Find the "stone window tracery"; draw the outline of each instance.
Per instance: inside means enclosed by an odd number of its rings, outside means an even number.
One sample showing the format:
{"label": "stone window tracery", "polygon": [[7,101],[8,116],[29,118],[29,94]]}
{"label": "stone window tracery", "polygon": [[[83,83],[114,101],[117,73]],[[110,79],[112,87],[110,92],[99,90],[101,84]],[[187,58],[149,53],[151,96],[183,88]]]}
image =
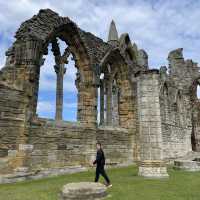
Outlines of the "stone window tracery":
{"label": "stone window tracery", "polygon": [[[53,111],[51,109],[51,114],[55,110],[55,121],[59,121],[63,120],[63,117],[64,113],[67,113],[67,120],[72,121],[76,120],[75,117],[69,112],[73,112],[74,107],[76,110],[75,112],[77,112],[77,107],[74,102],[68,102],[73,100],[69,98],[71,97],[67,97],[66,93],[72,93],[75,102],[76,100],[77,93],[76,91],[76,87],[69,85],[69,81],[68,80],[68,85],[65,86],[64,77],[66,73],[66,70],[68,74],[68,70],[67,67],[71,68],[75,59],[74,58],[70,50],[70,47],[64,42],[55,37],[51,41],[49,45],[49,50],[51,50],[53,54],[54,58],[53,59],[54,66],[54,70],[56,74],[56,98],[55,109],[53,109]],[[69,72],[68,79],[72,80],[73,84],[77,86],[78,88],[78,83],[80,78],[80,74],[76,72],[74,72],[77,79],[73,81],[73,77],[72,70],[69,70]],[[73,87],[73,91],[69,91],[72,89],[69,87]],[[47,63],[52,65],[52,61],[51,60],[51,63]],[[68,66],[68,65],[70,61],[70,66]],[[70,109],[67,112],[66,109]],[[39,105],[41,106],[40,103],[39,101]],[[65,96],[66,94],[66,98],[64,98]],[[69,60],[71,59],[72,61]],[[76,113],[75,114],[76,117]]]}

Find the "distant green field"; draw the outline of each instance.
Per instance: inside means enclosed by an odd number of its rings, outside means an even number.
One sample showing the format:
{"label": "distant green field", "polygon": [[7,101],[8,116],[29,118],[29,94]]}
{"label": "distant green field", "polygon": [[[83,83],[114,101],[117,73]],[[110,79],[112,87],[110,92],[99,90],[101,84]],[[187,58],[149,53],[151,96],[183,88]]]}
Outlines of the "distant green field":
{"label": "distant green field", "polygon": [[[137,166],[130,166],[130,167],[110,169],[109,168],[108,173],[112,181],[113,187],[108,190],[109,196],[107,199],[112,200],[200,200],[200,172],[191,172],[176,171],[172,169],[169,169],[170,179],[156,180],[145,179],[137,176]],[[64,184],[71,182],[89,181],[93,181],[94,177],[94,171],[87,172],[83,172],[71,175],[66,175],[32,181],[28,181],[14,184],[10,184],[0,185],[0,200],[57,200],[58,193]]]}

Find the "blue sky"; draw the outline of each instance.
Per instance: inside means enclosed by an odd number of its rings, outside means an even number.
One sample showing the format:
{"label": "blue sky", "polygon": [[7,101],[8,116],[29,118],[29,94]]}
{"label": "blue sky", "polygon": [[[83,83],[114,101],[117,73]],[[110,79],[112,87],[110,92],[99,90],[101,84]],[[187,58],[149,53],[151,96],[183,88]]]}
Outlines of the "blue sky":
{"label": "blue sky", "polygon": [[[116,23],[119,34],[128,32],[132,41],[136,43],[138,47],[146,50],[149,56],[149,63],[151,68],[158,68],[162,65],[167,65],[167,54],[172,50],[180,47],[184,48],[184,57],[200,63],[200,0],[111,0],[65,0],[61,1],[53,0],[12,0],[8,1],[0,0],[0,63],[0,68],[4,66],[5,60],[4,53],[14,40],[14,36],[15,32],[19,27],[22,22],[32,17],[33,15],[38,13],[39,9],[46,8],[50,8],[63,16],[68,16],[74,21],[83,29],[91,32],[105,40],[107,39],[109,23],[113,18]],[[54,61],[50,52],[44,65],[41,70],[41,74],[39,100],[38,112],[40,116],[53,118],[55,114],[55,92],[56,76],[53,69]],[[75,120],[76,114],[76,89],[74,83],[76,70],[73,65],[73,62],[70,62],[67,67],[67,72],[64,81],[64,119],[69,120]]]}

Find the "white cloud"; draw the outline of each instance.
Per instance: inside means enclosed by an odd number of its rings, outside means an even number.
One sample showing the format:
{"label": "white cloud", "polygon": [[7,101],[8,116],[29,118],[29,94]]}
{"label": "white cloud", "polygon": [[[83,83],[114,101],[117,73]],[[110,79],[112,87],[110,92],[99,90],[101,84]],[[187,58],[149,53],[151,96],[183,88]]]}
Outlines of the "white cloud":
{"label": "white cloud", "polygon": [[[136,42],[140,48],[145,49],[149,55],[149,62],[152,67],[158,67],[163,64],[167,65],[167,56],[170,50],[181,47],[184,47],[184,54],[186,58],[192,58],[196,61],[200,61],[199,53],[200,41],[200,31],[199,27],[200,11],[200,1],[186,0],[181,1],[177,0],[172,1],[168,0],[149,1],[113,0],[92,1],[90,0],[71,0],[58,2],[53,0],[45,0],[41,1],[37,0],[13,0],[9,1],[0,1],[0,50],[0,69],[5,61],[4,52],[11,45],[14,39],[14,33],[22,22],[37,14],[39,9],[44,8],[51,8],[63,16],[68,16],[78,24],[82,28],[87,31],[89,31],[106,40],[107,38],[109,24],[112,18],[115,20],[119,33],[128,32],[130,35],[132,40]],[[49,74],[48,70],[44,70],[44,73]],[[49,83],[45,83],[49,88]],[[69,69],[67,73],[71,73]]]}
{"label": "white cloud", "polygon": [[39,101],[37,107],[37,111],[40,113],[47,112],[51,112],[55,110],[55,106],[54,102],[46,101]]}
{"label": "white cloud", "polygon": [[[37,111],[40,113],[46,112],[50,112],[54,111],[56,106],[55,103],[56,102],[50,101],[45,101],[41,100],[40,102],[39,100],[37,107]],[[66,109],[71,108],[69,109],[77,108],[77,102],[65,103],[64,101],[63,105],[63,109]]]}

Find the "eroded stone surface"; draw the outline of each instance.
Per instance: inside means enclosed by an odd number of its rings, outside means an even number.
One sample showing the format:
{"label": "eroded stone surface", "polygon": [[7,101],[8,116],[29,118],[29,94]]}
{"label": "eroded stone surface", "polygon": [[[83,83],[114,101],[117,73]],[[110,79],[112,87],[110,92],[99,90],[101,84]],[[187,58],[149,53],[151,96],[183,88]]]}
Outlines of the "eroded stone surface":
{"label": "eroded stone surface", "polygon": [[146,160],[142,162],[141,161],[139,168],[139,172],[137,173],[141,176],[148,178],[168,178],[169,176],[167,171],[166,164],[161,160]]}
{"label": "eroded stone surface", "polygon": [[[140,174],[158,175],[166,173],[166,166],[155,168],[154,160],[161,164],[165,160],[172,160],[186,155],[192,151],[200,151],[200,104],[196,94],[200,78],[199,66],[191,60],[185,60],[181,48],[171,51],[168,57],[169,67],[162,66],[159,70],[148,68],[148,54],[137,46],[130,38],[127,32],[119,36],[113,21],[110,30],[112,37],[108,37],[115,42],[106,42],[90,33],[82,30],[72,21],[67,17],[63,17],[48,8],[40,11],[30,19],[22,23],[15,36],[16,40],[6,53],[6,62],[0,73],[0,174],[10,174],[15,173],[17,169],[26,169],[28,174],[42,169],[54,169],[80,165],[88,166],[95,154],[95,145],[97,140],[101,141],[106,155],[108,164],[120,164],[131,163],[135,161],[141,161]],[[48,44],[54,44],[53,52],[57,62],[57,73],[62,65],[62,73],[58,76],[57,103],[57,120],[39,118],[36,112],[38,100],[38,93],[40,73],[40,69],[44,62],[44,56],[48,54]],[[64,70],[63,63],[67,63],[66,57],[68,53],[72,53],[77,71],[75,84],[78,92],[77,115],[77,123],[62,122],[62,81]],[[58,39],[64,40],[68,46],[63,55],[59,55],[59,46],[54,43]],[[100,97],[100,127],[97,119],[98,94]],[[148,166],[148,161],[153,166]],[[60,58],[64,55],[64,61]],[[97,93],[100,87],[100,94]]]}
{"label": "eroded stone surface", "polygon": [[174,163],[174,168],[177,169],[181,169],[187,171],[200,171],[200,158],[198,161],[198,159],[196,160],[175,160]]}
{"label": "eroded stone surface", "polygon": [[63,187],[61,194],[61,200],[98,200],[102,199],[107,196],[106,190],[106,186],[103,185],[99,183],[85,182],[82,182],[78,183],[70,183],[64,186]]}

